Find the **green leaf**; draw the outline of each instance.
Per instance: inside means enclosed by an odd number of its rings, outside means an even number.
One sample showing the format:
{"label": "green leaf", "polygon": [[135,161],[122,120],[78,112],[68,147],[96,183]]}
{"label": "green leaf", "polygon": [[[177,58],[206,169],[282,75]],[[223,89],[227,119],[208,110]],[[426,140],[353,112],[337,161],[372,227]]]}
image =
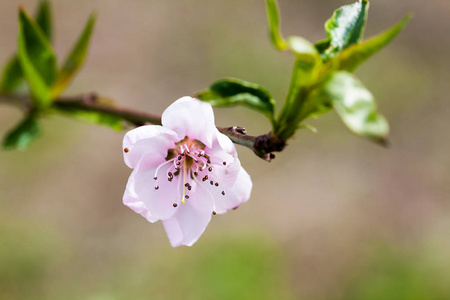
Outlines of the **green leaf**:
{"label": "green leaf", "polygon": [[279,116],[274,130],[275,134],[281,138],[287,139],[294,135],[298,125],[303,119],[303,113],[310,87],[312,85],[317,81],[322,64],[319,56],[316,51],[316,55],[312,55],[308,56],[298,55],[293,70],[289,90],[285,104],[284,104]]}
{"label": "green leaf", "polygon": [[40,136],[40,125],[37,118],[34,114],[30,114],[13,129],[9,132],[3,141],[3,145],[4,149],[12,150],[11,149],[25,150],[29,145],[32,142],[38,137]]}
{"label": "green leaf", "polygon": [[35,19],[37,24],[38,24],[42,31],[49,41],[53,40],[52,39],[52,16],[49,1],[45,0],[41,0],[39,4]]}
{"label": "green leaf", "polygon": [[388,30],[379,35],[368,40],[362,43],[353,45],[341,52],[336,58],[338,62],[340,69],[345,70],[352,72],[361,64],[371,56],[376,53],[392,41],[402,30],[411,19],[411,15],[407,15],[398,23],[394,26]]}
{"label": "green leaf", "polygon": [[323,95],[329,99],[338,114],[349,129],[357,134],[364,136],[381,143],[384,143],[388,134],[389,126],[385,118],[376,112],[376,105],[372,94],[358,80],[353,77],[351,73],[341,71],[334,74],[329,81],[325,83],[322,89]]}
{"label": "green leaf", "polygon": [[317,50],[314,45],[305,39],[301,37],[296,36],[292,36],[287,39],[287,43],[290,50],[296,55],[297,59],[298,60],[307,61],[311,63],[315,63],[316,59],[319,58],[319,54]]}
{"label": "green leaf", "polygon": [[15,91],[20,85],[23,81],[23,73],[17,56],[13,56],[6,65],[3,71],[2,78],[0,85],[0,92],[5,93],[11,93]]}
{"label": "green leaf", "polygon": [[82,66],[86,56],[92,32],[95,24],[96,16],[95,14],[92,14],[87,22],[83,31],[77,41],[68,57],[66,59],[60,72],[56,83],[51,94],[55,97],[61,93],[66,87],[70,82],[73,77],[76,73]]}
{"label": "green leaf", "polygon": [[323,52],[323,56],[326,60],[336,55],[337,53],[353,44],[359,43],[362,39],[367,19],[367,15],[369,4],[367,0],[360,0],[353,4],[343,6],[334,12],[333,16],[325,23],[325,28],[328,40],[330,41],[329,47]]}
{"label": "green leaf", "polygon": [[215,82],[206,90],[200,93],[196,96],[201,100],[207,102],[214,106],[244,105],[263,113],[272,120],[273,118],[275,101],[269,93],[262,87],[256,84],[233,78],[227,78]]}
{"label": "green leaf", "polygon": [[285,50],[288,46],[282,36],[280,28],[280,22],[278,5],[276,0],[266,0],[266,9],[269,26],[269,29],[271,41],[274,47],[280,50]]}
{"label": "green leaf", "polygon": [[301,124],[297,126],[297,129],[306,129],[312,132],[312,133],[316,133],[318,132],[317,128],[311,125],[307,124]]}
{"label": "green leaf", "polygon": [[109,127],[117,131],[123,130],[122,120],[120,117],[114,116],[109,114],[105,112],[89,111],[81,110],[76,108],[68,107],[58,107],[58,111],[59,111],[69,116],[82,121],[105,126]]}
{"label": "green leaf", "polygon": [[33,98],[33,105],[40,107],[45,107],[50,105],[52,99],[49,87],[53,84],[56,76],[56,59],[49,42],[38,25],[29,17],[23,9],[19,9],[19,20],[18,55],[20,63],[26,79],[29,83]]}
{"label": "green leaf", "polygon": [[[0,92],[7,93],[11,93],[15,91],[20,85],[24,81],[24,76],[17,55],[14,55],[9,61],[6,65],[3,71],[2,78],[0,85]],[[40,2],[38,9],[36,13],[36,21],[39,26],[48,39],[51,40],[52,32],[52,22],[51,15],[50,6],[49,2],[44,0]]]}

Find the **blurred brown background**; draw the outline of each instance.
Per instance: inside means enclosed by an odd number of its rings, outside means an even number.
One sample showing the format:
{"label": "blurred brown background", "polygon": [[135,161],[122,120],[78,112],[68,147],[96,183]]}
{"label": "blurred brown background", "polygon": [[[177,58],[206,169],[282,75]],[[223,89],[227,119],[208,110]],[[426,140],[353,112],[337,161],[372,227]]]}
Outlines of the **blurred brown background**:
{"label": "blurred brown background", "polygon": [[[299,131],[286,150],[270,164],[259,159],[246,149],[239,147],[239,154],[244,167],[252,176],[254,187],[250,201],[237,210],[214,218],[204,234],[193,247],[171,248],[161,223],[152,224],[122,205],[122,196],[130,171],[123,163],[121,149],[123,133],[57,116],[45,120],[45,135],[25,153],[0,151],[0,299],[7,299],[394,299],[450,299],[450,142],[448,97],[449,91],[450,2],[442,0],[426,1],[398,1],[378,0],[371,3],[366,37],[376,34],[397,22],[406,13],[413,12],[416,16],[395,41],[358,70],[357,75],[377,98],[380,109],[390,121],[392,147],[385,149],[352,135],[333,112],[311,122],[320,132]],[[268,89],[281,104],[287,92],[293,59],[288,54],[275,51],[269,43],[263,0],[214,0],[208,1],[104,0],[52,1],[55,20],[55,50],[61,60],[70,48],[91,12],[96,10],[99,16],[86,65],[66,93],[72,95],[95,91],[129,107],[160,113],[177,98],[200,91],[216,79],[231,76],[259,83]],[[323,24],[336,8],[351,1],[280,0],[284,35],[301,35],[313,41],[325,38]],[[16,49],[17,7],[22,3],[30,13],[38,6],[35,0],[8,0],[0,3],[0,62],[5,62]],[[245,126],[250,134],[260,134],[271,130],[264,117],[245,108],[215,109],[217,126]],[[4,135],[21,117],[19,110],[3,105],[0,109],[0,135]]]}

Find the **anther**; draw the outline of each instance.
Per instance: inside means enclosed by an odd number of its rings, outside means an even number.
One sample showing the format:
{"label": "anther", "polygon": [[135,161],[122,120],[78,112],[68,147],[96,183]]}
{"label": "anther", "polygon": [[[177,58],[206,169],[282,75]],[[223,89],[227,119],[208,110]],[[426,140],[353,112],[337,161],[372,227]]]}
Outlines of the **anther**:
{"label": "anther", "polygon": [[226,164],[225,160],[223,163],[224,167]]}
{"label": "anther", "polygon": [[208,170],[209,171],[211,172],[212,171],[212,167],[209,167]]}
{"label": "anther", "polygon": [[211,164],[211,162],[208,158],[207,163],[210,164]]}
{"label": "anther", "polygon": [[187,184],[186,182],[185,187],[189,187],[190,186],[188,182]]}
{"label": "anther", "polygon": [[216,182],[215,185],[216,187],[220,185]]}
{"label": "anther", "polygon": [[198,176],[198,172],[194,172],[194,176]]}
{"label": "anther", "polygon": [[182,156],[180,156],[182,155],[178,156],[178,160],[181,160]]}
{"label": "anther", "polygon": [[189,199],[189,195],[185,195],[185,199]]}
{"label": "anther", "polygon": [[172,179],[174,178],[170,177],[168,179],[169,182],[172,182]]}
{"label": "anther", "polygon": [[155,186],[155,190],[158,190],[159,188],[159,186]]}
{"label": "anther", "polygon": [[203,168],[201,167],[200,166],[199,171],[203,171]]}
{"label": "anther", "polygon": [[216,215],[216,212],[214,211],[211,213],[214,215]]}
{"label": "anther", "polygon": [[173,203],[173,207],[177,208],[175,207],[179,206],[175,203]]}
{"label": "anther", "polygon": [[154,180],[157,180],[159,178],[155,177],[154,176]]}
{"label": "anther", "polygon": [[210,181],[210,184],[213,185],[215,183],[212,181]]}
{"label": "anther", "polygon": [[129,152],[129,148],[124,148],[124,152],[127,153]]}
{"label": "anther", "polygon": [[173,175],[172,172],[169,172],[168,175],[170,177],[174,176]]}
{"label": "anther", "polygon": [[188,187],[189,192],[192,188],[192,186],[188,186]]}
{"label": "anther", "polygon": [[222,195],[225,195],[225,191],[222,191]]}
{"label": "anther", "polygon": [[176,163],[176,165],[180,165],[181,164],[178,160]]}

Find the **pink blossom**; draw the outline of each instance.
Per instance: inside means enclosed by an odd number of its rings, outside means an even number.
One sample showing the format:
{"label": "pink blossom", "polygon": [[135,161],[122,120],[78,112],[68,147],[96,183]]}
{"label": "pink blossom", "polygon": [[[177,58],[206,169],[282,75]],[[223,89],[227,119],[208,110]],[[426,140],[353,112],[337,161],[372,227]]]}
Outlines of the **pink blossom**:
{"label": "pink blossom", "polygon": [[229,138],[218,131],[214,124],[214,117],[211,105],[190,97],[184,97],[176,101],[165,110],[162,116],[162,126],[152,125],[143,126],[130,131],[125,136],[123,141],[124,159],[127,166],[134,169],[128,181],[123,198],[124,204],[143,216],[150,222],[162,221],[171,244],[174,248],[181,245],[192,246],[204,231],[211,219],[211,215],[220,214],[237,207],[249,199],[252,186],[250,177],[240,164],[234,144]]}

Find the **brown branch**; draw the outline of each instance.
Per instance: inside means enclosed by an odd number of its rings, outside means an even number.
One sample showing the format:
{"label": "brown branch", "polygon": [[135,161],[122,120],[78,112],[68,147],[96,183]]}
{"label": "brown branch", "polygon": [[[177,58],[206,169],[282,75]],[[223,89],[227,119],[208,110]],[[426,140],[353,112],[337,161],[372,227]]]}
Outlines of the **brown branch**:
{"label": "brown branch", "polygon": [[[99,112],[118,117],[127,122],[137,127],[147,124],[161,124],[161,117],[153,114],[114,105],[112,101],[108,99],[100,97],[93,93],[75,97],[60,97],[54,100],[51,107],[60,111],[80,111]],[[271,152],[278,152],[283,150],[286,145],[286,141],[271,133],[258,136],[253,136],[247,135],[246,130],[241,127],[235,126],[226,128],[222,127],[217,127],[219,131],[229,137],[235,143],[246,147],[250,149],[258,156],[269,162],[276,156]],[[26,111],[30,111],[31,107],[29,98],[21,96],[0,94],[0,103],[14,105]]]}

